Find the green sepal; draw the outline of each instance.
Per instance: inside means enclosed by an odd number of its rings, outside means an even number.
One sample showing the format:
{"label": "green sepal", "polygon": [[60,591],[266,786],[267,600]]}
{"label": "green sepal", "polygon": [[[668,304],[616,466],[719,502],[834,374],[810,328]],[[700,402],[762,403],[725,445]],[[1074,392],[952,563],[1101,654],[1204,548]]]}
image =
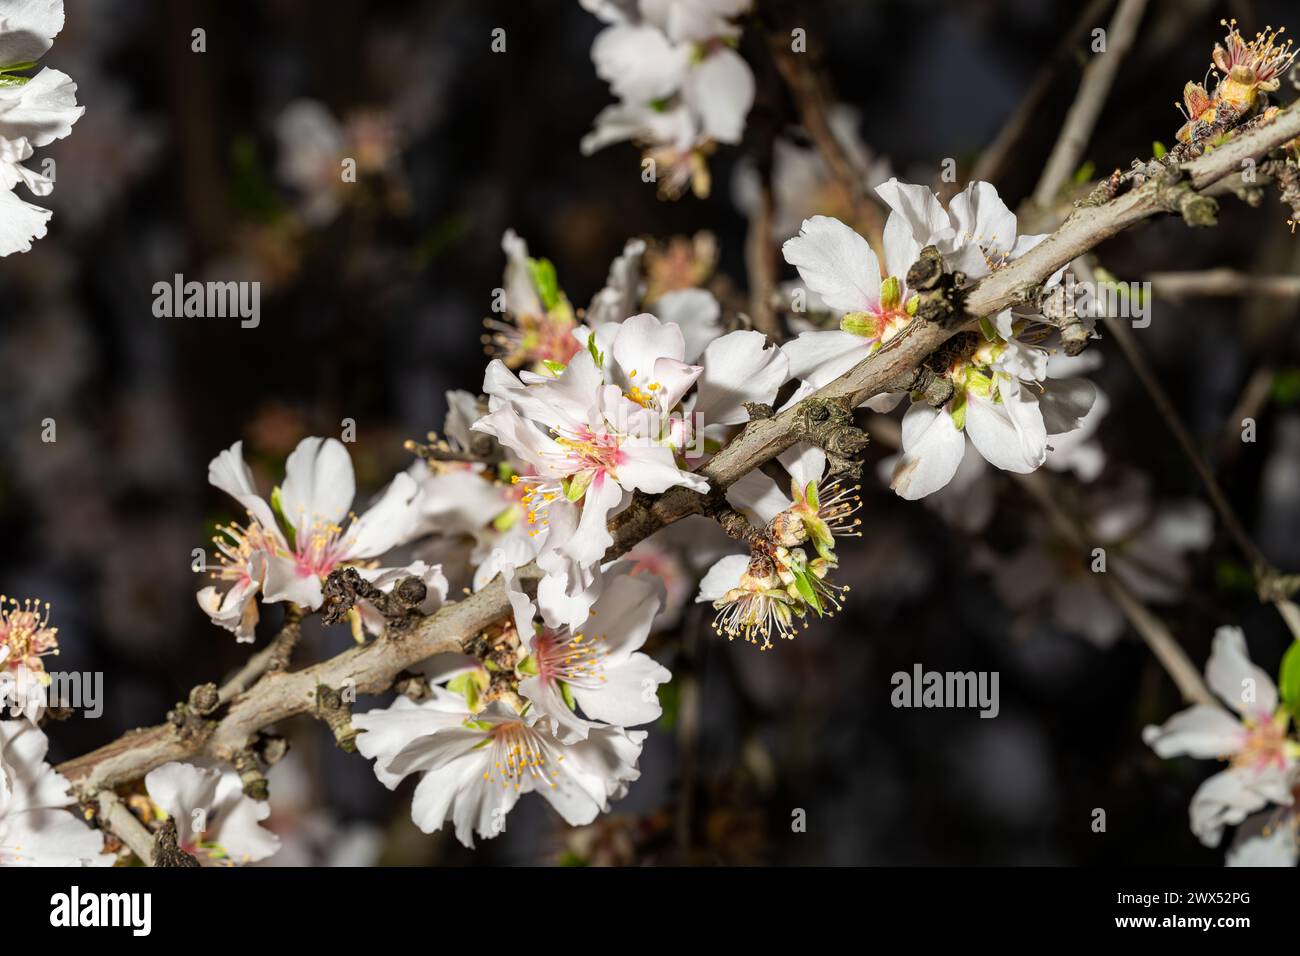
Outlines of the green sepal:
{"label": "green sepal", "polygon": [[281,486],[276,485],[272,490],[270,498],[271,508],[284,530],[290,550],[296,549],[296,526],[288,520],[283,510]]}
{"label": "green sepal", "polygon": [[1279,690],[1282,700],[1290,711],[1300,719],[1300,638],[1292,643],[1282,658],[1279,675]]}
{"label": "green sepal", "polygon": [[567,683],[563,681],[556,681],[557,685],[566,704],[571,710],[576,711],[577,707],[572,691]]}
{"label": "green sepal", "polygon": [[951,415],[954,425],[958,431],[964,430],[967,408],[967,399],[964,392],[960,392],[953,397],[952,404]]}
{"label": "green sepal", "polygon": [[464,697],[469,711],[477,711],[481,692],[486,689],[488,682],[487,672],[474,669],[459,675],[447,683],[447,689]]}
{"label": "green sepal", "polygon": [[567,367],[565,363],[549,359],[543,359],[541,364],[552,374],[558,377]]}
{"label": "green sepal", "polygon": [[535,656],[530,654],[516,664],[517,673],[530,677],[539,675],[539,666]]}
{"label": "green sepal", "polygon": [[844,314],[840,322],[840,330],[856,336],[872,339],[877,338],[879,333],[879,324],[877,318],[866,312],[852,312]]}
{"label": "green sepal", "polygon": [[815,590],[808,579],[808,572],[804,570],[793,571],[795,586],[799,595],[807,605],[811,607],[820,617],[823,611]]}
{"label": "green sepal", "polygon": [[595,471],[587,470],[578,473],[563,480],[562,484],[566,497],[569,501],[576,502],[582,498],[595,476]]}
{"label": "green sepal", "polygon": [[902,283],[896,276],[889,276],[881,282],[880,291],[880,304],[882,309],[889,311],[897,309],[901,302],[902,294]]}
{"label": "green sepal", "polygon": [[988,316],[980,318],[979,322],[981,331],[987,341],[991,343],[997,342],[1000,338],[994,323]]}
{"label": "green sepal", "polygon": [[526,261],[529,272],[544,309],[548,312],[556,306],[561,300],[561,293],[559,288],[557,272],[553,264],[547,259],[534,259],[530,258]]}
{"label": "green sepal", "polygon": [[604,362],[602,353],[598,349],[596,343],[596,337],[594,332],[587,337],[587,349],[598,367],[603,367]]}
{"label": "green sepal", "polygon": [[512,506],[505,509],[492,519],[492,527],[498,532],[503,533],[507,532],[517,524],[520,516],[518,508]]}

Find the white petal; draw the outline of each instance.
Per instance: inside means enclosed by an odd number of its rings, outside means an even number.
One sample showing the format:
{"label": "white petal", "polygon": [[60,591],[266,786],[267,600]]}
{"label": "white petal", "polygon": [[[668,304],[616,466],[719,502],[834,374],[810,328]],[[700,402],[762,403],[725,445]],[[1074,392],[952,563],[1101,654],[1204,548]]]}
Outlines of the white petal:
{"label": "white petal", "polygon": [[1017,225],[1016,217],[1005,205],[992,185],[984,182],[971,182],[962,193],[952,199],[948,207],[954,232],[951,246],[942,249],[950,267],[965,272],[971,279],[987,275],[990,271],[985,253],[995,256],[1012,254],[1015,245]]}
{"label": "white petal", "polygon": [[726,495],[727,501],[735,508],[743,513],[755,524],[766,525],[778,514],[792,506],[793,501],[774,480],[756,469],[744,475],[727,488]]}
{"label": "white petal", "polygon": [[623,495],[619,482],[605,472],[598,472],[588,487],[582,499],[582,511],[576,531],[564,546],[564,550],[575,561],[586,567],[600,561],[614,540],[607,528],[607,517],[621,502]]}
{"label": "white petal", "polygon": [[703,493],[708,491],[707,479],[678,468],[671,452],[667,447],[637,440],[624,443],[621,449],[622,458],[617,467],[618,483],[628,490],[638,490],[651,494],[658,494],[677,484]]}
{"label": "white petal", "polygon": [[838,219],[822,216],[815,216],[804,221],[800,235],[787,241],[783,246],[784,259],[796,267],[808,288],[822,297],[830,308],[845,312],[874,310],[879,302],[881,278],[878,260],[865,239]]}
{"label": "white petal", "polygon": [[1017,473],[1029,473],[1041,466],[1046,456],[1047,440],[1046,431],[1036,397],[1026,388],[1021,388],[1017,380],[1003,376],[999,382],[999,392],[1004,401],[996,403],[969,392],[966,407],[965,431],[977,449],[989,463],[1001,469]]}
{"label": "white petal", "polygon": [[46,236],[47,224],[52,214],[49,210],[23,200],[12,192],[0,190],[0,256],[5,256],[18,252],[29,252],[33,240]]}
{"label": "white petal", "polygon": [[64,27],[64,0],[21,0],[15,2],[5,3],[0,17],[0,66],[11,66],[21,63],[37,60],[51,48],[53,39]]}
{"label": "white petal", "polygon": [[1183,755],[1204,759],[1224,758],[1240,751],[1247,733],[1240,722],[1222,708],[1200,704],[1177,713],[1161,726],[1148,725],[1143,732],[1143,740],[1160,756],[1166,758]]}
{"label": "white petal", "polygon": [[721,143],[736,144],[742,139],[746,117],[754,101],[755,83],[753,74],[745,60],[731,48],[719,47],[687,72],[683,86],[683,99],[700,117],[703,134]]}
{"label": "white petal", "polygon": [[904,416],[902,422],[902,452],[891,479],[891,487],[902,497],[909,500],[920,499],[947,485],[959,467],[965,452],[966,442],[947,409],[936,409],[923,402],[913,403]]}
{"label": "white petal", "polygon": [[825,386],[868,357],[870,342],[864,338],[839,330],[804,332],[781,347],[789,363],[788,372],[790,376],[807,382],[818,388]]}
{"label": "white petal", "polygon": [[321,580],[313,573],[300,573],[296,562],[293,558],[277,555],[267,559],[266,579],[263,586],[264,602],[269,603],[287,601],[312,610],[318,609],[323,601]]}
{"label": "white petal", "polygon": [[377,556],[409,540],[418,529],[420,488],[411,476],[403,472],[396,475],[374,504],[348,529],[348,557],[363,558]]}
{"label": "white petal", "polygon": [[1235,710],[1244,715],[1260,718],[1271,718],[1278,705],[1277,689],[1267,672],[1250,661],[1242,629],[1234,627],[1220,627],[1216,632],[1210,657],[1206,667],[1206,678],[1210,688]]}
{"label": "white petal", "polygon": [[633,103],[641,104],[667,97],[678,90],[688,70],[692,49],[689,44],[673,44],[656,28],[644,25],[618,24],[601,31],[592,45],[591,55],[597,74],[608,83],[616,96]]}
{"label": "white petal", "polygon": [[281,489],[280,501],[284,517],[301,532],[317,521],[341,524],[355,496],[355,481],[350,456],[342,443],[333,438],[308,437],[301,441],[286,461],[286,476]]}
{"label": "white petal", "polygon": [[716,338],[721,330],[720,319],[720,306],[713,294],[706,289],[688,288],[668,292],[660,296],[653,305],[654,312],[662,321],[676,324],[680,328],[684,341],[684,361],[694,363],[705,350],[706,346]]}
{"label": "white petal", "polygon": [[716,562],[709,570],[701,581],[699,593],[696,598],[696,603],[711,602],[720,598],[728,591],[737,587],[750,562],[750,555],[729,555]]}
{"label": "white petal", "polygon": [[1241,823],[1247,816],[1279,798],[1289,798],[1280,775],[1259,772],[1246,768],[1224,770],[1207,779],[1193,795],[1190,806],[1191,829],[1206,846],[1216,846],[1220,843],[1224,827]]}
{"label": "white petal", "polygon": [[789,362],[782,350],[769,346],[766,336],[756,331],[736,331],[714,341],[704,350],[703,363],[704,371],[698,381],[698,398],[691,411],[702,416],[705,425],[738,424],[748,420],[748,414],[742,405],[747,402],[772,403],[779,389],[789,377]]}
{"label": "white petal", "polygon": [[236,441],[230,448],[223,451],[210,462],[208,472],[209,483],[235,498],[264,529],[278,536],[277,524],[271,508],[256,490],[251,470],[242,457],[242,441]]}
{"label": "white petal", "polygon": [[[912,261],[902,262],[911,254],[913,261],[922,246],[940,243],[950,237],[952,232],[949,216],[932,190],[928,187],[900,182],[897,178],[893,178],[877,186],[875,191],[892,211],[885,228],[887,257],[894,262],[889,273],[903,280]],[[898,248],[898,253],[890,251],[891,239]],[[902,244],[905,239],[910,239],[910,244]]]}
{"label": "white petal", "polygon": [[57,70],[43,68],[23,86],[0,92],[0,137],[11,140],[26,138],[33,147],[40,147],[68,135],[73,125],[84,112],[84,107],[78,106],[76,100],[77,85],[65,74]]}

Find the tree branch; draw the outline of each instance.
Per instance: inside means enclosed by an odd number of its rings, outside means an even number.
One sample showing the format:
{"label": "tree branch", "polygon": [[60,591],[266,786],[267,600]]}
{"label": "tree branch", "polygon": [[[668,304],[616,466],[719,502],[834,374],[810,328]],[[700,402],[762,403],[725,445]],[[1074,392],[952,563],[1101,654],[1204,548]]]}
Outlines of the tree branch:
{"label": "tree branch", "polygon": [[1086,148],[1119,69],[1136,37],[1138,27],[1146,7],[1146,0],[1121,0],[1107,30],[1107,44],[1104,52],[1094,54],[1084,71],[1079,90],[1068,112],[1061,132],[1033,194],[1034,202],[1041,207],[1049,205],[1060,189],[1072,176]]}
{"label": "tree branch", "polygon": [[[1105,204],[1079,207],[1053,235],[1023,256],[993,273],[965,294],[960,314],[940,323],[918,319],[882,349],[815,394],[775,416],[749,422],[740,434],[699,471],[719,491],[800,441],[815,441],[834,451],[862,434],[842,420],[861,402],[905,378],[951,336],[1012,305],[1035,300],[1044,282],[1058,269],[1124,229],[1160,213],[1178,210],[1197,193],[1239,169],[1242,158],[1262,156],[1300,133],[1300,110],[1293,109],[1180,168],[1185,178],[1152,179]],[[205,756],[228,762],[250,745],[260,729],[297,715],[315,712],[319,686],[351,687],[358,693],[385,693],[402,671],[440,652],[461,652],[473,636],[511,612],[499,578],[480,591],[444,607],[399,634],[393,633],[297,672],[269,672],[249,689],[227,701],[224,716],[191,720],[181,727],[168,723],[131,732],[97,750],[58,766],[82,797],[137,779],[164,762]],[[678,487],[652,499],[637,495],[632,505],[610,522],[615,541],[607,557],[615,557],[665,525],[703,510],[705,496]],[[541,577],[534,564],[519,571],[524,579]]]}

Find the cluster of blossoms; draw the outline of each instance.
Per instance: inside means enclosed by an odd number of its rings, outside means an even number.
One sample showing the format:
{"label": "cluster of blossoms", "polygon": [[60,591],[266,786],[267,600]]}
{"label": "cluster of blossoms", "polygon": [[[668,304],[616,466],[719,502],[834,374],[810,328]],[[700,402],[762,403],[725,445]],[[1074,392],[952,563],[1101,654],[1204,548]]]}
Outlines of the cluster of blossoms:
{"label": "cluster of blossoms", "polygon": [[[937,248],[948,268],[974,282],[1026,253],[1047,236],[1018,236],[1016,218],[988,183],[972,183],[945,208],[931,190],[890,179],[876,190],[891,211],[883,231],[883,266],[866,239],[838,220],[820,216],[805,221],[799,236],[784,243],[785,258],[797,268],[804,283],[831,311],[841,314],[839,331],[809,331],[783,346],[792,374],[815,387],[822,387],[880,349],[913,321],[918,299],[906,284],[907,271],[927,245]],[[899,496],[916,500],[944,488],[957,472],[971,447],[993,466],[1016,473],[1032,472],[1046,462],[1050,438],[1079,429],[1097,394],[1090,382],[1077,378],[1049,379],[1050,348],[1018,338],[1033,316],[1008,310],[982,322],[981,332],[956,336],[930,364],[938,383],[914,398],[902,421],[902,454],[893,471],[892,484]],[[866,405],[879,412],[894,408],[904,393],[884,393],[867,398]],[[1049,287],[1060,281],[1059,273],[1045,283]]]}
{"label": "cluster of blossoms", "polygon": [[51,194],[55,178],[47,171],[37,172],[24,165],[36,149],[66,136],[85,110],[76,103],[76,84],[60,70],[43,68],[33,76],[24,75],[51,47],[55,36],[64,28],[63,0],[15,0],[6,4],[0,19],[0,186],[4,187],[0,195],[0,257],[30,250],[32,240],[44,236],[51,211],[21,199],[13,190],[20,184],[39,197]]}
{"label": "cluster of blossoms", "polygon": [[734,144],[741,142],[745,120],[754,99],[755,81],[750,67],[735,49],[742,31],[732,20],[749,10],[753,0],[580,0],[583,6],[608,24],[593,43],[592,58],[599,76],[608,82],[620,102],[601,111],[592,130],[580,144],[585,155],[616,142],[632,140],[643,148],[646,161],[652,163],[661,196],[677,198],[689,187],[698,197],[706,196],[711,188],[707,157],[717,143]]}
{"label": "cluster of blossoms", "polygon": [[[1187,120],[1176,135],[1180,143],[1198,144],[1221,123],[1231,124],[1260,111],[1277,110],[1267,106],[1268,94],[1279,89],[1281,78],[1293,64],[1296,54],[1290,39],[1282,41],[1283,27],[1277,30],[1267,27],[1247,43],[1241,35],[1234,20],[1221,22],[1229,29],[1224,43],[1215,45],[1212,57],[1213,86],[1208,91],[1204,84],[1189,81],[1184,88],[1184,104],[1177,104]],[[1218,144],[1211,138],[1209,145]]]}
{"label": "cluster of blossoms", "polygon": [[436,658],[426,666],[430,696],[417,702],[402,696],[392,705],[355,716],[358,750],[375,761],[376,776],[391,789],[412,772],[421,775],[412,804],[412,819],[425,833],[437,830],[450,820],[460,842],[473,847],[475,835],[489,839],[504,831],[506,815],[523,794],[536,791],[571,825],[588,824],[640,776],[636,766],[646,732],[626,728],[655,721],[661,714],[656,688],[670,680],[670,672],[640,651],[662,604],[663,588],[651,575],[633,574],[627,561],[609,567],[601,594],[579,626],[553,626],[540,619],[536,606],[519,587],[512,564],[501,568],[514,612],[513,620],[489,634],[490,652],[483,661],[455,657],[450,665]]}
{"label": "cluster of blossoms", "polygon": [[[1209,704],[1197,704],[1175,715],[1161,726],[1147,726],[1142,738],[1160,757],[1186,756],[1227,761],[1229,767],[1206,780],[1193,795],[1190,805],[1191,830],[1207,847],[1219,846],[1226,826],[1239,826],[1226,860],[1229,865],[1294,866],[1300,856],[1300,825],[1293,808],[1300,789],[1300,743],[1292,732],[1297,700],[1279,700],[1278,688],[1269,675],[1250,660],[1242,630],[1223,626],[1216,633],[1205,673],[1208,685],[1231,709]],[[1287,687],[1286,669],[1294,654],[1284,658],[1282,686]]]}

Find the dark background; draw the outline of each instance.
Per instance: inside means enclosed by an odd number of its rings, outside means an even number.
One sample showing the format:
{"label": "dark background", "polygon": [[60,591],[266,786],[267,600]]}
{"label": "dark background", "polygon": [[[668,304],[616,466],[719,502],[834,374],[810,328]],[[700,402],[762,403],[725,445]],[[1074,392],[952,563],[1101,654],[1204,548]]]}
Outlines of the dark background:
{"label": "dark background", "polygon": [[[70,757],[161,716],[194,685],[234,668],[248,654],[196,607],[190,555],[234,509],[205,479],[208,459],[241,437],[267,488],[299,436],[337,433],[343,417],[356,419],[358,489],[371,493],[408,462],[401,441],[441,426],[447,388],[477,389],[485,361],[479,336],[503,267],[499,237],[511,226],[554,263],[571,300],[586,303],[629,236],[716,233],[722,274],[742,289],[745,220],[730,198],[731,171],[747,146],[719,149],[710,199],[659,202],[626,144],[584,159],[577,144],[610,96],[588,58],[600,22],[569,0],[384,2],[67,0],[67,26],[42,62],[71,74],[87,111],[67,139],[42,152],[59,162],[50,235],[0,265],[0,591],[51,600],[63,650],[58,669],[105,672],[106,715],[49,726],[55,758]],[[704,708],[689,758],[676,725],[654,728],[633,791],[599,827],[636,862],[896,864],[1220,863],[1187,830],[1187,802],[1209,764],[1159,761],[1140,741],[1140,729],[1179,708],[1176,691],[1132,634],[1106,653],[1046,626],[1013,638],[1010,615],[972,564],[970,543],[928,510],[883,491],[867,467],[863,539],[842,552],[853,594],[845,614],[764,655],[714,637],[700,613],[654,645],[658,657],[698,679]],[[969,171],[1078,14],[1072,2],[808,2],[804,21],[842,99],[862,112],[861,137],[905,179],[933,183],[945,156]],[[1230,413],[1252,369],[1266,360],[1294,381],[1298,353],[1292,307],[1212,300],[1159,304],[1141,340],[1258,541],[1284,570],[1300,568],[1300,407],[1283,387],[1260,415],[1258,443],[1235,448]],[[1103,173],[1174,139],[1182,84],[1203,76],[1222,16],[1238,15],[1247,31],[1282,20],[1286,3],[1199,3],[1153,2],[1086,155]],[[325,226],[292,232],[284,224],[296,197],[276,175],[275,118],[290,100],[318,98],[340,117],[362,108],[386,108],[404,132],[395,170]],[[409,787],[389,795],[360,757],[338,754],[315,726],[303,724],[295,740],[312,773],[314,799],[339,821],[371,821],[386,831],[385,863],[547,862],[575,857],[555,816],[537,799],[520,802],[506,836],[469,853],[442,835],[424,837],[409,825]],[[1101,248],[1101,259],[1122,278],[1217,265],[1294,272],[1297,246],[1273,200],[1257,211],[1226,201],[1219,229],[1193,233],[1174,220],[1147,224]],[[1243,625],[1255,659],[1273,674],[1287,639],[1275,613],[1243,587],[1241,559],[1222,536],[1195,560],[1194,587],[1163,616],[1199,666],[1217,624]],[[1198,494],[1195,479],[1112,343],[1100,342],[1113,409],[1100,434],[1111,460],[1143,470],[1162,499]],[[892,709],[889,676],[920,661],[929,669],[1001,671],[1001,715]],[[263,280],[260,328],[242,330],[237,319],[154,318],[151,286],[175,274]],[[1033,186],[1077,85],[1078,63],[1067,64],[997,186],[1013,208]],[[990,540],[1015,541],[1033,507],[1005,483]],[[304,661],[347,646],[343,631],[312,634]],[[190,52],[192,28],[207,29],[207,53]],[[507,52],[489,52],[492,28],[506,29]],[[807,833],[790,832],[793,808],[807,810]],[[1091,832],[1093,808],[1107,810],[1107,833]],[[45,417],[57,420],[57,443],[40,442]]]}

